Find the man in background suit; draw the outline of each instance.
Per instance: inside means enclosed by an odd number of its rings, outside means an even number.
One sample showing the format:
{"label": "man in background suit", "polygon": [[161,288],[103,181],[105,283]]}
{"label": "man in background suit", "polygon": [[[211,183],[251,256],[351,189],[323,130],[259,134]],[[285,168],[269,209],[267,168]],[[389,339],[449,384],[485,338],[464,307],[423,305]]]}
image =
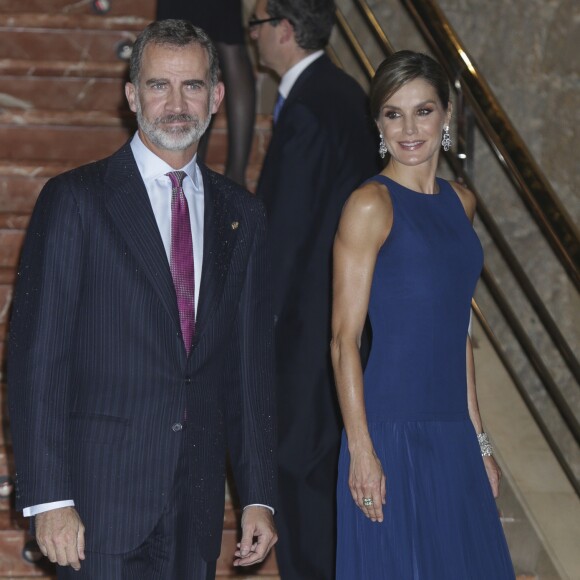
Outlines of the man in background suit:
{"label": "man in background suit", "polygon": [[11,424],[16,464],[17,507],[35,518],[36,537],[42,552],[59,565],[59,578],[166,580],[197,580],[214,577],[223,524],[225,457],[228,446],[243,510],[241,539],[233,564],[245,566],[262,560],[276,540],[272,514],[276,484],[272,326],[266,267],[265,214],[260,202],[230,181],[196,162],[197,145],[223,97],[216,52],[206,34],[186,21],[168,20],[150,24],[135,42],[125,94],[140,128],[131,141],[110,157],[49,180],[38,199],[23,250],[11,321],[8,374]]}
{"label": "man in background suit", "polygon": [[283,580],[330,580],[334,578],[335,530],[335,489],[340,436],[340,422],[329,355],[331,288],[331,254],[333,240],[342,207],[348,195],[364,180],[378,171],[375,141],[367,113],[365,96],[360,86],[350,77],[333,65],[324,53],[334,22],[335,6],[333,0],[258,0],[250,24],[250,32],[257,45],[261,63],[280,76],[279,95],[274,112],[274,128],[256,193],[265,202],[269,223],[268,245],[271,252],[277,370],[276,374],[279,426],[279,510],[276,518],[280,539],[276,552]]}

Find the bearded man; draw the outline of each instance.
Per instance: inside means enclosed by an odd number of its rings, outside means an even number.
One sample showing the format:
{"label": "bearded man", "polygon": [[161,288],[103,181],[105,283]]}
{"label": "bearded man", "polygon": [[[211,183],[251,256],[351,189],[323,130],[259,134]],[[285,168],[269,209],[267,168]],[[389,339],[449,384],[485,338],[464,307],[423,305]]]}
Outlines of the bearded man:
{"label": "bearded man", "polygon": [[198,143],[224,96],[215,49],[206,34],[186,21],[166,20],[150,24],[135,42],[126,91],[129,107],[137,114],[138,130],[130,142],[110,157],[50,179],[42,191],[33,214],[23,250],[11,321],[8,374],[10,414],[16,464],[17,508],[34,519],[36,537],[42,552],[59,565],[57,577],[87,579],[193,580],[214,578],[222,531],[226,448],[230,454],[242,506],[242,536],[233,564],[243,566],[262,561],[276,540],[272,516],[276,484],[272,321],[265,253],[265,216],[262,204],[240,187],[196,161]]}

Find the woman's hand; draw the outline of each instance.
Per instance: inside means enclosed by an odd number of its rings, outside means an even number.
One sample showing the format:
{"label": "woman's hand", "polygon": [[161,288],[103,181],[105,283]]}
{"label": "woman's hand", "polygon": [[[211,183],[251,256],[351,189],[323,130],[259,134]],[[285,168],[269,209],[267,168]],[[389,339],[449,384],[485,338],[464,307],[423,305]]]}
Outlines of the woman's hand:
{"label": "woman's hand", "polygon": [[372,447],[355,451],[351,451],[350,456],[349,486],[351,491],[352,496],[356,504],[363,512],[366,516],[374,522],[383,522],[383,512],[382,507],[386,502],[386,478],[383,472],[381,464]]}
{"label": "woman's hand", "polygon": [[498,465],[493,456],[485,456],[483,458],[485,469],[487,474],[494,498],[497,498],[499,495],[499,487],[502,475],[501,471]]}

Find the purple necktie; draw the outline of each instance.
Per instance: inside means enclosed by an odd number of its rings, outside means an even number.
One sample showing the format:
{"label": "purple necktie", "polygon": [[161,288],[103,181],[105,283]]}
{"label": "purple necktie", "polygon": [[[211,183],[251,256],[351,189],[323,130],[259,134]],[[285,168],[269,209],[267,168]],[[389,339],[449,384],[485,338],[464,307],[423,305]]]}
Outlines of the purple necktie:
{"label": "purple necktie", "polygon": [[182,171],[175,171],[165,174],[170,178],[172,185],[171,216],[171,235],[170,268],[176,292],[183,340],[188,354],[190,352],[195,331],[195,288],[193,248],[191,226],[187,201],[184,194],[182,186],[186,173]]}

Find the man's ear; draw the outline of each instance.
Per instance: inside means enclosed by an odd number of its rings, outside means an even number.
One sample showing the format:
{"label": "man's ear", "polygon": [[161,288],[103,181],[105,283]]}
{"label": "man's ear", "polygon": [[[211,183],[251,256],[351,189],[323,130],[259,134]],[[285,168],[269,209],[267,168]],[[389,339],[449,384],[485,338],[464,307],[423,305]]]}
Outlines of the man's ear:
{"label": "man's ear", "polygon": [[134,84],[130,82],[126,82],[125,87],[125,95],[131,111],[136,112],[136,89]]}
{"label": "man's ear", "polygon": [[215,114],[219,109],[219,107],[224,97],[225,93],[225,87],[222,81],[219,81],[213,90],[212,101],[211,114]]}
{"label": "man's ear", "polygon": [[280,28],[280,39],[282,43],[286,43],[295,38],[295,34],[294,27],[290,22],[290,21],[286,19],[282,19],[276,28]]}

